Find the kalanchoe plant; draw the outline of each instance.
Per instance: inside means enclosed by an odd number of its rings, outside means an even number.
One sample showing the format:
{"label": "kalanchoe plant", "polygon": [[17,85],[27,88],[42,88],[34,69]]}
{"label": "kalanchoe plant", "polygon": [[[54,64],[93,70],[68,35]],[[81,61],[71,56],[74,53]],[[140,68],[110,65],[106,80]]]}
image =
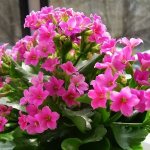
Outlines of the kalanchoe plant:
{"label": "kalanchoe plant", "polygon": [[134,48],[143,42],[142,40],[133,38],[129,39],[125,37],[117,40],[111,37],[102,21],[100,16],[94,15],[88,17],[81,12],[75,12],[71,9],[61,8],[45,7],[37,12],[32,12],[26,17],[24,26],[29,28],[34,31],[32,36],[26,36],[17,42],[11,50],[7,49],[7,44],[0,46],[0,137],[1,143],[6,142],[15,150],[28,148],[29,149],[45,150],[49,149],[56,150],[92,150],[133,150],[142,149],[141,144],[150,130],[150,54],[146,53],[137,53],[137,60],[134,55]]}

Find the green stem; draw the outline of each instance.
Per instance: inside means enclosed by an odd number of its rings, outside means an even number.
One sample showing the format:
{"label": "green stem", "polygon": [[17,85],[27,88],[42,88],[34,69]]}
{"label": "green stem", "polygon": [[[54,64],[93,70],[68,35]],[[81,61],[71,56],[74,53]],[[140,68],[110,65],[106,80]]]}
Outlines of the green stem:
{"label": "green stem", "polygon": [[109,119],[108,123],[116,122],[122,115],[119,111],[118,113],[117,113]]}

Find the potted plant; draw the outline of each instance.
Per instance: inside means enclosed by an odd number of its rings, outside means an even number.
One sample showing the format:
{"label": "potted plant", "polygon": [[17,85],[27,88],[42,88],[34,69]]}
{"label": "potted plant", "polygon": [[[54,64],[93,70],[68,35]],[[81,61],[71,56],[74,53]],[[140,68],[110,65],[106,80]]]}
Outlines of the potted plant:
{"label": "potted plant", "polygon": [[49,149],[56,150],[89,150],[93,149],[96,150],[100,149],[105,150],[142,150],[141,143],[150,131],[150,115],[149,111],[150,107],[150,54],[146,53],[138,53],[136,60],[135,53],[135,47],[144,42],[138,38],[125,38],[115,39],[111,37],[101,19],[101,17],[94,14],[89,17],[81,12],[76,12],[72,9],[62,8],[45,7],[37,12],[32,12],[26,17],[24,26],[29,28],[34,31],[32,36],[26,36],[18,41],[11,50],[7,48],[7,44],[1,45],[0,50],[0,133],[1,146],[5,142],[14,150],[26,149],[45,150]]}

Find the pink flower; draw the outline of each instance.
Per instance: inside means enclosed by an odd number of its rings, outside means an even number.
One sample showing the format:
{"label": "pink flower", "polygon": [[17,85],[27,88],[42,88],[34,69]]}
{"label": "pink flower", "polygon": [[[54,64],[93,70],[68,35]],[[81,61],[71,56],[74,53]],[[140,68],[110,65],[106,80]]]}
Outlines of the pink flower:
{"label": "pink flower", "polygon": [[38,47],[37,45],[36,48],[39,55],[39,57],[44,58],[49,56],[49,54],[53,54],[55,51],[55,46],[53,42],[48,42],[50,43],[46,43],[42,44],[44,43],[39,43]]}
{"label": "pink flower", "polygon": [[28,15],[26,16],[25,21],[24,27],[30,27],[32,29],[37,29],[39,26],[38,20],[39,18],[39,12],[35,12],[33,11]]}
{"label": "pink flower", "polygon": [[150,109],[150,89],[148,89],[148,91],[147,89],[145,93],[146,103],[145,102],[146,105],[146,110],[149,111]]}
{"label": "pink flower", "polygon": [[143,85],[148,85],[146,86],[150,85],[149,79],[150,75],[150,72],[148,71],[141,71],[137,69],[136,70],[134,74],[134,77],[138,84]]}
{"label": "pink flower", "polygon": [[142,90],[131,89],[131,93],[137,96],[140,101],[139,102],[135,107],[136,111],[137,109],[138,111],[143,113],[146,109],[146,103],[145,92],[146,91]]}
{"label": "pink flower", "polygon": [[30,95],[29,91],[28,90],[24,90],[24,98],[23,96],[20,100],[20,105],[25,105],[29,103]]}
{"label": "pink flower", "polygon": [[39,112],[38,107],[32,104],[30,104],[26,106],[26,110],[29,115],[33,116],[37,114]]}
{"label": "pink flower", "polygon": [[125,69],[126,66],[129,61],[134,61],[135,59],[132,55],[132,49],[129,47],[127,46],[123,48],[122,51],[117,52],[119,53],[114,54],[114,56],[112,58],[112,65],[119,71],[123,71],[121,70]]}
{"label": "pink flower", "polygon": [[4,85],[2,77],[0,77],[0,87],[1,89]]}
{"label": "pink flower", "polygon": [[133,107],[134,107],[138,104],[139,100],[136,95],[132,94],[130,88],[128,87],[123,88],[120,92],[113,91],[110,96],[110,97],[112,101],[111,108],[110,106],[111,110],[112,110],[116,112],[121,111],[122,114],[128,117],[132,115],[133,111]]}
{"label": "pink flower", "polygon": [[65,90],[63,86],[64,82],[65,81],[56,78],[56,77],[53,76],[51,77],[49,82],[45,83],[45,87],[47,91],[48,91],[50,96],[57,95],[58,96],[62,96],[64,94]]}
{"label": "pink flower", "polygon": [[49,129],[53,130],[57,128],[57,120],[59,119],[60,115],[56,112],[52,112],[50,108],[48,106],[44,106],[46,107],[43,107],[41,112],[37,115],[37,117],[40,123],[41,127],[45,129],[45,130]]}
{"label": "pink flower", "polygon": [[76,90],[70,87],[69,87],[67,91],[66,91],[62,97],[63,101],[64,100],[68,107],[74,106],[75,105],[79,105],[80,103],[76,101],[76,97],[77,99],[79,97],[79,93],[76,92]]}
{"label": "pink flower", "polygon": [[84,30],[90,25],[91,21],[92,20],[88,17],[84,16],[76,16],[76,19],[77,25],[80,29],[80,32]]}
{"label": "pink flower", "polygon": [[73,17],[69,18],[67,22],[60,22],[59,25],[66,35],[69,36],[73,34],[81,32],[80,31],[80,29],[78,25],[77,26],[77,22],[75,18],[76,17]]}
{"label": "pink flower", "polygon": [[40,133],[44,132],[45,129],[41,126],[39,120],[38,119],[38,115],[33,116],[35,117],[28,115],[27,117],[27,121],[28,125],[27,125],[26,129],[28,133],[29,134],[33,134]]}
{"label": "pink flower", "polygon": [[116,48],[115,49],[116,44],[116,40],[115,39],[111,39],[109,40],[103,42],[105,43],[102,44],[100,52],[105,52],[103,53],[110,52],[114,53]]}
{"label": "pink flower", "polygon": [[107,54],[107,55],[104,56],[102,63],[97,62],[94,67],[95,68],[100,69],[113,68],[112,63],[112,56]]}
{"label": "pink flower", "polygon": [[107,96],[107,94],[106,89],[100,86],[96,83],[93,83],[94,90],[93,88],[93,90],[89,90],[88,95],[88,97],[92,99],[91,104],[91,105],[93,109],[100,108],[106,108]]}
{"label": "pink flower", "polygon": [[41,67],[47,71],[53,72],[54,71],[55,71],[56,66],[60,63],[58,59],[59,58],[50,58],[48,59],[43,63]]}
{"label": "pink flower", "polygon": [[0,116],[0,132],[3,132],[4,130],[4,128],[5,124],[9,121],[4,117]]}
{"label": "pink flower", "polygon": [[105,88],[109,90],[111,90],[115,88],[117,84],[116,83],[117,77],[118,79],[118,74],[117,73],[113,75],[112,72],[113,71],[109,68],[107,68],[104,74],[101,74],[96,77],[96,80],[92,81],[92,84],[94,84],[94,83],[99,85],[100,86]]}
{"label": "pink flower", "polygon": [[52,42],[56,32],[55,31],[55,26],[51,23],[50,23],[46,26],[47,25],[42,25],[39,29],[39,41],[48,44],[46,43]]}
{"label": "pink flower", "polygon": [[67,62],[61,65],[62,70],[65,72],[66,72],[66,74],[70,75],[77,72],[77,68],[73,66],[72,62],[70,61]]}
{"label": "pink flower", "polygon": [[11,105],[10,107],[8,106],[6,106],[2,104],[0,104],[0,116],[5,116],[10,114],[12,109]]}
{"label": "pink flower", "polygon": [[43,78],[43,72],[39,72],[38,75],[39,76],[33,76],[31,80],[31,82],[34,86],[43,85],[43,80],[44,76]]}
{"label": "pink flower", "polygon": [[150,54],[148,53],[137,53],[138,57],[138,59],[140,62],[142,70],[145,70],[150,69]]}
{"label": "pink flower", "polygon": [[31,48],[30,51],[26,51],[24,55],[25,60],[25,64],[30,65],[36,66],[38,64],[39,60],[39,56],[35,48]]}
{"label": "pink flower", "polygon": [[42,104],[45,99],[46,99],[49,94],[49,92],[45,90],[42,89],[44,88],[40,85],[36,87],[34,86],[30,87],[29,90],[30,95],[29,102],[31,104],[35,104],[33,105],[38,106]]}
{"label": "pink flower", "polygon": [[20,112],[19,111],[20,117],[18,117],[18,123],[22,131],[23,129],[23,132],[26,128],[28,123],[27,120],[27,116],[23,114]]}
{"label": "pink flower", "polygon": [[78,94],[83,94],[85,93],[83,92],[88,90],[88,85],[85,81],[85,77],[81,74],[76,74],[78,75],[73,75],[70,81],[70,86],[75,89],[80,93]]}
{"label": "pink flower", "polygon": [[2,58],[5,52],[6,46],[9,44],[6,43],[2,45],[0,45],[0,69],[2,65],[2,62],[3,64]]}
{"label": "pink flower", "polygon": [[136,47],[137,46],[142,43],[143,43],[143,40],[139,39],[141,38],[134,39],[136,38],[131,38],[130,40],[125,37],[119,40],[118,41],[123,44],[132,48]]}

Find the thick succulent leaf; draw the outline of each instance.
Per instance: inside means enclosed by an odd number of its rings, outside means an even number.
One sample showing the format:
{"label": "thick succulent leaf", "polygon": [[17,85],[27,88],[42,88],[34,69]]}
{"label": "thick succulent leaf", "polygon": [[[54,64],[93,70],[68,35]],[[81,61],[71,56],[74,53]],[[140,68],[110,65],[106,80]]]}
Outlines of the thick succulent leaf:
{"label": "thick succulent leaf", "polygon": [[61,146],[62,150],[78,150],[80,145],[82,144],[82,141],[80,139],[76,138],[67,138],[69,139],[66,139],[62,142]]}
{"label": "thick succulent leaf", "polygon": [[76,99],[78,101],[84,103],[90,104],[91,100],[88,96],[89,95],[85,94],[84,95]]}
{"label": "thick succulent leaf", "polygon": [[79,71],[81,73],[85,75],[87,75],[93,72],[95,63],[102,60],[104,56],[105,55],[95,55],[92,60],[86,61],[86,63],[82,63],[85,65],[81,66],[83,65],[78,65],[80,66]]}
{"label": "thick succulent leaf", "polygon": [[112,123],[111,127],[114,134],[114,136],[116,140],[116,141],[121,148],[125,150],[129,149],[133,149],[131,148],[137,146],[135,145],[140,145],[143,140],[144,140],[148,133],[146,129],[142,126],[142,123],[114,123],[116,122]]}
{"label": "thick succulent leaf", "polygon": [[92,120],[88,117],[91,117],[93,115],[93,111],[92,113],[91,109],[84,109],[80,111],[73,111],[66,108],[63,110],[63,114],[72,121],[81,132],[84,132],[90,129],[91,129],[91,122]]}
{"label": "thick succulent leaf", "polygon": [[[78,150],[81,145],[86,145],[84,144],[91,143],[101,141],[105,135],[107,131],[106,130],[103,125],[99,125],[99,126],[89,133],[86,137],[82,138],[82,140],[78,138],[70,138],[66,139],[62,142],[61,146],[63,150]],[[108,143],[108,141],[104,141],[100,144],[100,142],[98,145],[102,145],[102,143],[105,144],[103,143]],[[95,145],[96,147],[92,147],[95,149],[98,146],[96,145]],[[104,149],[107,150],[109,149]]]}
{"label": "thick succulent leaf", "polygon": [[105,129],[103,125],[100,125],[96,128],[95,129],[93,133],[92,131],[91,135],[90,133],[88,137],[83,140],[83,143],[87,143],[92,142],[101,141],[107,132],[106,127]]}
{"label": "thick succulent leaf", "polygon": [[[0,149],[2,150],[13,150],[14,146],[15,147],[14,143],[10,142],[0,142]],[[1,149],[1,148],[2,148],[3,149]]]}

